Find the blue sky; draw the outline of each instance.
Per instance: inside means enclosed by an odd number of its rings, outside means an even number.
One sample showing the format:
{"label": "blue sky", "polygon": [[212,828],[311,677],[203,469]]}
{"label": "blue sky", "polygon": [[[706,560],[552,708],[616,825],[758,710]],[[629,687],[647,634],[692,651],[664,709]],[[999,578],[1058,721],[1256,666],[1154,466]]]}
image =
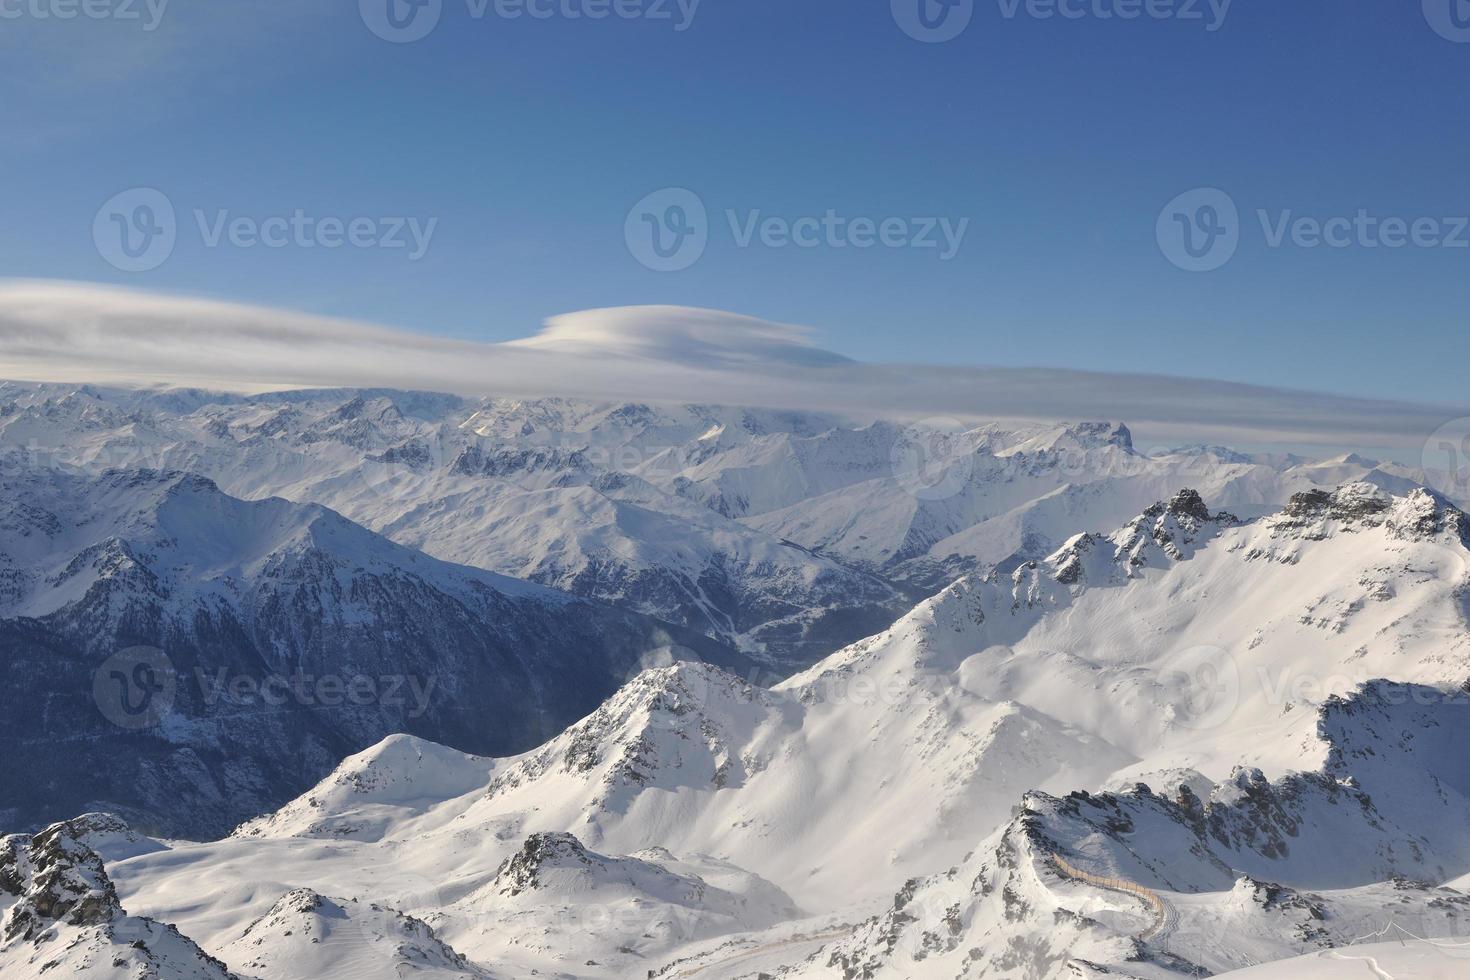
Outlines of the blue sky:
{"label": "blue sky", "polygon": [[[370,32],[356,3],[171,1],[152,32],[143,0],[139,20],[38,18],[65,0],[7,0],[0,38],[7,94],[0,111],[6,221],[0,240],[3,275],[73,279],[273,305],[485,341],[528,336],[548,316],[585,308],[655,303],[711,307],[817,328],[822,346],[865,360],[1158,372],[1442,403],[1464,401],[1459,365],[1470,355],[1470,247],[1323,247],[1271,246],[1256,214],[1435,221],[1428,239],[1464,238],[1454,217],[1470,215],[1470,46],[1436,34],[1419,2],[1345,5],[1321,0],[1236,0],[1218,30],[1204,0],[1200,20],[1098,18],[1129,0],[1089,0],[1081,19],[1005,16],[1009,0],[977,0],[968,29],[947,43],[921,43],[900,30],[888,0],[703,0],[685,31],[675,2],[664,20],[474,17],[466,0],[444,0],[438,26],[421,41],[390,44]],[[310,218],[436,221],[422,259],[392,248],[207,247],[194,211],[258,220],[300,211]],[[725,215],[897,220],[914,232],[929,218],[968,222],[960,250],[947,262],[936,249],[739,246]],[[177,211],[177,246],[158,268],[126,274],[106,262],[94,243],[93,222],[109,197],[138,186],[160,189]],[[1238,252],[1215,272],[1181,271],[1161,251],[1155,223],[1171,198],[1201,186],[1224,189],[1240,212]],[[676,273],[645,269],[624,240],[629,210],[646,195],[670,186],[691,189],[707,209],[709,245],[697,263]]]}

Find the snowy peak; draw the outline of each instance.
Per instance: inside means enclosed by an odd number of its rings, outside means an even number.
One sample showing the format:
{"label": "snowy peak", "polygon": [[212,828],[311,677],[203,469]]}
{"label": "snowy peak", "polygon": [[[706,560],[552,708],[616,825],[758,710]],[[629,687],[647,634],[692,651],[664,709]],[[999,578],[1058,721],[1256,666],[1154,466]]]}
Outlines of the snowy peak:
{"label": "snowy peak", "polygon": [[1294,495],[1279,516],[1271,520],[1271,526],[1281,534],[1308,539],[1324,539],[1338,533],[1352,533],[1383,527],[1394,538],[1409,541],[1440,541],[1470,547],[1470,522],[1465,513],[1441,496],[1425,488],[1413,488],[1402,494],[1389,492],[1370,482],[1353,482],[1332,490],[1311,490]]}
{"label": "snowy peak", "polygon": [[1082,437],[1090,438],[1100,445],[1112,446],[1130,452],[1134,450],[1132,434],[1128,427],[1121,423],[1081,423],[1073,429]]}
{"label": "snowy peak", "polygon": [[[1124,527],[1105,538],[1095,533],[1078,534],[1045,560],[1057,582],[1070,586],[1107,584],[1121,578],[1134,578],[1146,568],[1165,568],[1193,557],[1226,529],[1242,523],[1227,512],[1212,513],[1197,490],[1184,489],[1168,501],[1156,503]],[[1470,518],[1443,497],[1421,487],[1397,495],[1368,482],[1354,482],[1332,490],[1316,489],[1295,494],[1281,511],[1264,519],[1261,525],[1271,537],[1310,541],[1325,540],[1337,534],[1382,529],[1392,538],[1404,541],[1433,541],[1470,547]]]}
{"label": "snowy peak", "polygon": [[460,949],[489,958],[515,961],[514,975],[594,976],[625,977],[654,975],[653,966],[670,961],[673,950],[685,944],[773,926],[798,914],[788,895],[765,880],[703,854],[680,860],[664,848],[652,848],[624,857],[595,852],[570,833],[545,832],[528,835],[486,883],[433,917],[439,932]]}
{"label": "snowy peak", "polygon": [[663,849],[650,849],[633,856],[613,857],[589,851],[573,834],[552,832],[530,834],[519,849],[500,866],[494,878],[480,894],[467,897],[462,904],[477,907],[489,902],[503,906],[535,906],[549,901],[611,902],[628,901],[677,907],[713,917],[729,917],[747,927],[777,921],[778,915],[795,913],[790,899],[767,882],[716,863],[708,867],[737,888],[733,891],[713,885]]}
{"label": "snowy peak", "polygon": [[387,827],[449,800],[484,790],[493,762],[408,735],[394,734],[369,749],[348,758],[320,784],[277,811],[240,825],[231,836],[238,838],[262,838],[291,836],[367,840],[379,839]]}
{"label": "snowy peak", "polygon": [[[725,912],[739,903],[732,895],[711,895],[712,888],[699,877],[674,873],[660,863],[638,857],[611,857],[591,852],[571,833],[550,832],[530,834],[518,850],[501,865],[487,890],[504,899],[523,899],[527,905],[536,902],[533,892],[552,892],[561,897],[601,893],[606,900],[612,892],[686,905],[692,908],[703,907],[713,912]],[[672,855],[665,854],[664,859],[672,862]]]}
{"label": "snowy peak", "polygon": [[1304,522],[1329,520],[1345,524],[1359,523],[1372,527],[1383,523],[1379,517],[1392,505],[1389,496],[1370,483],[1359,482],[1345,485],[1333,491],[1313,490],[1293,495],[1283,511],[1280,523],[1285,526],[1292,520]]}
{"label": "snowy peak", "polygon": [[135,831],[125,820],[115,814],[97,812],[84,814],[58,825],[66,828],[66,834],[77,842],[95,852],[107,863],[163,849],[164,845]]}
{"label": "snowy peak", "polygon": [[489,799],[530,794],[539,783],[571,781],[572,798],[581,800],[579,808],[593,820],[600,814],[624,814],[645,790],[716,789],[743,784],[750,771],[738,751],[753,730],[789,709],[777,696],[706,664],[683,663],[643,672],[588,717],[543,747],[496,774],[487,791]]}
{"label": "snowy peak", "polygon": [[1120,556],[1125,557],[1129,568],[1158,567],[1186,560],[1222,528],[1237,523],[1233,515],[1223,512],[1212,515],[1197,491],[1184,489],[1166,503],[1156,503],[1112,538]]}
{"label": "snowy peak", "polygon": [[1167,570],[1190,559],[1226,529],[1241,523],[1232,514],[1211,512],[1197,491],[1185,488],[1166,501],[1157,502],[1112,535],[1082,532],[1044,560],[1024,562],[1008,574],[996,569],[982,576],[968,575],[914,608],[881,637],[857,643],[800,676],[810,678],[835,665],[855,663],[875,647],[874,639],[905,637],[907,648],[918,648],[925,656],[918,662],[930,666],[955,663],[976,651],[974,644],[993,645],[1014,642],[1044,615],[1069,605],[1075,596],[1090,587],[1118,587],[1142,576],[1147,569]]}
{"label": "snowy peak", "polygon": [[1442,497],[1427,489],[1420,488],[1397,500],[1389,513],[1386,523],[1390,533],[1406,540],[1451,540],[1465,547],[1470,547],[1470,520],[1465,513]]}
{"label": "snowy peak", "polygon": [[472,964],[438,937],[428,924],[380,904],[333,899],[304,888],[288,892],[222,951],[225,958],[246,976],[293,977],[353,976],[354,980],[395,980],[407,974],[438,980],[490,980],[491,974]]}
{"label": "snowy peak", "polygon": [[57,969],[57,976],[120,980],[146,976],[158,980],[234,980],[224,963],[210,956],[174,928],[149,919],[127,915],[99,856],[81,839],[89,834],[116,831],[107,820],[91,816],[50,826],[34,836],[16,835],[0,838],[0,976],[37,976]]}
{"label": "snowy peak", "polygon": [[[540,591],[494,575],[435,562],[381,538],[322,507],[272,499],[247,502],[225,495],[211,479],[177,471],[111,470],[94,480],[53,471],[5,473],[0,482],[10,493],[0,511],[0,565],[17,565],[15,583],[28,583],[27,601],[7,611],[40,617],[82,598],[94,584],[132,572],[143,591],[184,603],[204,593],[238,606],[243,588],[296,581],[310,566],[329,567],[343,578],[393,569],[427,578],[446,590],[462,594],[473,590],[469,580],[478,580],[480,586],[519,594]],[[23,503],[27,500],[47,501],[49,510]]]}
{"label": "snowy peak", "polygon": [[74,926],[95,926],[109,921],[122,911],[118,896],[97,854],[76,838],[69,823],[58,823],[31,837],[16,834],[0,840],[0,890],[16,899],[7,910],[3,932],[5,940],[32,941],[42,936],[53,922]]}
{"label": "snowy peak", "polygon": [[495,891],[502,896],[514,897],[550,885],[542,879],[547,873],[562,870],[570,871],[573,876],[590,871],[594,866],[594,861],[576,837],[568,833],[537,833],[527,837],[521,849],[505,862],[497,872],[493,884]]}
{"label": "snowy peak", "polygon": [[1035,427],[1010,434],[989,425],[976,430],[965,436],[979,448],[997,452],[1001,456],[1049,453],[1083,452],[1091,450],[1116,449],[1132,454],[1134,449],[1131,431],[1120,422],[1082,422],[1050,427]]}
{"label": "snowy peak", "polygon": [[[1165,569],[1191,558],[1223,529],[1239,523],[1230,513],[1211,513],[1197,491],[1185,489],[1166,502],[1158,502],[1110,536],[1088,531],[1074,536],[1042,562],[1024,562],[1007,576],[996,569],[985,580],[993,589],[1009,587],[1011,608],[1054,607],[1067,601],[1066,595],[1054,585],[1075,589],[1091,586],[1112,586],[1140,576],[1148,568]],[[952,600],[962,593],[949,590]],[[983,612],[979,612],[977,621],[983,621]]]}
{"label": "snowy peak", "polygon": [[1200,524],[1218,519],[1212,515],[1198,492],[1190,489],[1183,489],[1162,508],[1177,520],[1189,520],[1196,529]]}
{"label": "snowy peak", "polygon": [[590,717],[572,728],[566,734],[618,733],[619,739],[641,741],[667,731],[686,739],[705,729],[716,729],[733,725],[735,718],[773,708],[775,698],[767,691],[707,664],[687,660],[668,666],[647,670],[634,679]]}

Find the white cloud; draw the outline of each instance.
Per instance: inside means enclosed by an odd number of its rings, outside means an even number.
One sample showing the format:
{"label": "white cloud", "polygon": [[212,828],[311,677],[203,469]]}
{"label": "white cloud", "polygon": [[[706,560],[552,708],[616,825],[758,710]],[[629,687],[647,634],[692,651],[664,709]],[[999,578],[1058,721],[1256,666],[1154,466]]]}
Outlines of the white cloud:
{"label": "white cloud", "polygon": [[720,368],[739,368],[764,364],[783,364],[795,367],[825,367],[848,363],[848,359],[816,347],[807,328],[776,324],[758,319],[725,312],[669,306],[640,306],[584,311],[550,318],[537,336],[513,342],[509,346],[574,354],[615,354],[619,356]]}
{"label": "white cloud", "polygon": [[509,344],[475,343],[251,306],[52,281],[0,281],[0,376],[16,379],[136,384],[179,384],[239,391],[312,386],[378,386],[517,396],[558,395],[615,400],[716,402],[830,410],[860,416],[953,416],[964,419],[1109,419],[1126,421],[1143,445],[1204,441],[1242,445],[1362,450],[1414,461],[1428,435],[1450,418],[1470,415],[1470,408],[1454,409],[1183,378],[1058,370],[856,363],[816,347],[808,330],[715,311],[660,306],[591,311],[553,318],[538,336]]}

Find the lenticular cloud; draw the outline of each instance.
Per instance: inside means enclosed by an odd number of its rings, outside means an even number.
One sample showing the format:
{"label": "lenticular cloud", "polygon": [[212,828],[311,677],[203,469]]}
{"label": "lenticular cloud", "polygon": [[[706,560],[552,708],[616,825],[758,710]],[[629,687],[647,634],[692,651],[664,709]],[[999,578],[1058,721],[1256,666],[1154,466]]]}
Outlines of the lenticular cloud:
{"label": "lenticular cloud", "polygon": [[745,404],[879,416],[1056,420],[1086,418],[1123,419],[1146,442],[1218,441],[1264,446],[1371,449],[1414,460],[1432,431],[1470,411],[1195,379],[1054,369],[856,362],[816,345],[811,330],[721,311],[668,306],[592,310],[552,317],[536,335],[508,343],[479,343],[261,307],[63,282],[13,281],[0,286],[0,374],[13,379],[194,386],[251,391],[310,386],[406,386],[474,395],[559,395],[592,399]]}

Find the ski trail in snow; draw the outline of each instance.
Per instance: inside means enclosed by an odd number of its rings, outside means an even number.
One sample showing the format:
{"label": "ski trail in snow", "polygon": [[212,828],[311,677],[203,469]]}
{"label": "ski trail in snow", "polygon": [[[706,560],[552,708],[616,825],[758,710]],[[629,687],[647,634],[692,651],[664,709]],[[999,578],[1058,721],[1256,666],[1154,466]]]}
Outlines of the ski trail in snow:
{"label": "ski trail in snow", "polygon": [[1395,980],[1392,975],[1381,968],[1374,957],[1364,955],[1358,956],[1352,956],[1336,951],[1331,951],[1326,955],[1335,960],[1362,962],[1374,973],[1379,980]]}
{"label": "ski trail in snow", "polygon": [[1101,877],[1081,870],[1072,865],[1059,855],[1052,854],[1052,862],[1063,876],[1099,888],[1126,894],[1139,899],[1149,906],[1154,916],[1154,923],[1146,930],[1135,937],[1144,942],[1164,939],[1173,932],[1178,920],[1177,912],[1158,893],[1139,884],[1125,879]]}

